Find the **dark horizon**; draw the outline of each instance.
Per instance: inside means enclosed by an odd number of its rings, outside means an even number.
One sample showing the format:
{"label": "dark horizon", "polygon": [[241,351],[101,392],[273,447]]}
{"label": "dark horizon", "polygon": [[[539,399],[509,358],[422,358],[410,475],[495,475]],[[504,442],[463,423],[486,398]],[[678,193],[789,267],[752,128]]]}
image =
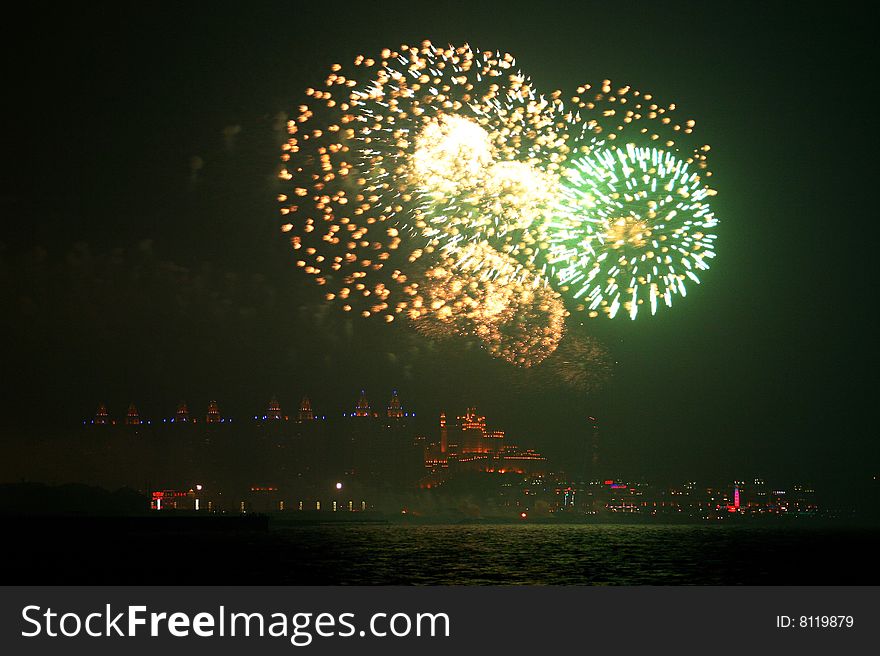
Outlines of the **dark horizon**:
{"label": "dark horizon", "polygon": [[[857,251],[871,236],[859,178],[871,169],[867,46],[855,38],[860,18],[855,11],[740,4],[735,8],[575,3],[540,12],[510,2],[504,12],[465,4],[426,12],[388,5],[382,12],[268,4],[248,9],[220,2],[206,15],[198,7],[127,5],[105,9],[64,9],[48,18],[30,14],[7,54],[18,98],[5,122],[14,147],[0,202],[8,221],[0,241],[0,302],[7,390],[0,405],[0,432],[9,445],[74,429],[102,400],[118,415],[133,401],[146,414],[169,416],[181,399],[200,414],[213,398],[233,417],[251,418],[276,393],[287,410],[306,394],[329,415],[353,404],[361,388],[382,408],[392,388],[429,425],[442,409],[454,413],[474,404],[496,425],[553,456],[575,444],[588,414],[600,418],[608,463],[622,475],[656,477],[761,475],[828,486],[880,475],[880,455],[871,415],[877,360],[870,309],[870,254]],[[278,115],[295,110],[306,87],[320,82],[330,64],[364,53],[423,39],[507,50],[546,91],[610,77],[677,104],[712,148],[720,242],[714,266],[681,304],[652,318],[585,321],[584,331],[606,347],[612,374],[597,391],[578,391],[541,372],[524,371],[490,357],[465,339],[434,343],[405,326],[352,319],[322,302],[321,290],[297,270],[277,227]]]}

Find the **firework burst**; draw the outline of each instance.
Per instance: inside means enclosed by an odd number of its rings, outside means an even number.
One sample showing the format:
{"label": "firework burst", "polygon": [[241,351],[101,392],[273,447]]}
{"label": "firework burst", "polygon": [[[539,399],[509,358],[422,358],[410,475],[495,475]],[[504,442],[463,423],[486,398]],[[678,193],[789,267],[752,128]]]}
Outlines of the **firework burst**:
{"label": "firework burst", "polygon": [[[468,46],[440,49],[425,41],[421,47],[403,46],[398,51],[384,50],[378,59],[357,56],[350,72],[335,64],[322,87],[307,89],[308,102],[298,107],[298,115],[290,121],[280,177],[292,187],[292,192],[280,195],[285,229],[298,256],[297,265],[329,288],[328,299],[342,301],[344,309],[391,319],[405,310],[408,301],[394,292],[408,281],[404,268],[420,258],[461,248],[470,240],[485,240],[502,252],[532,257],[534,240],[527,228],[556,194],[556,178],[546,173],[558,168],[565,141],[554,131],[565,124],[554,111],[562,102],[537,97],[528,79],[516,69],[512,55],[477,51]],[[403,252],[399,251],[403,236],[410,237]]]}
{"label": "firework burst", "polygon": [[711,177],[707,157],[710,147],[695,140],[693,120],[677,120],[675,104],[660,105],[652,94],[640,92],[629,86],[613,87],[609,79],[598,85],[582,85],[570,100],[574,114],[567,115],[572,125],[570,154],[564,168],[556,215],[543,225],[542,238],[547,242],[545,268],[549,268],[560,292],[566,295],[574,309],[590,317],[626,315],[635,320],[641,306],[647,305],[653,315],[660,305],[671,306],[674,298],[686,296],[688,283],[700,283],[699,273],[707,268],[714,255],[716,218],[707,200],[716,193],[706,182]]}
{"label": "firework burst", "polygon": [[675,119],[675,104],[659,105],[652,95],[610,84],[582,85],[566,105],[559,90],[542,95],[510,54],[464,46],[439,48],[427,41],[419,45],[383,50],[378,57],[357,56],[349,67],[334,63],[323,84],[306,90],[307,98],[290,121],[279,175],[289,189],[279,196],[284,231],[294,250],[296,264],[326,288],[325,296],[345,310],[390,321],[407,316],[421,332],[435,336],[464,335],[476,337],[492,354],[527,367],[547,359],[563,338],[568,307],[592,317],[637,316],[640,306],[656,309],[684,295],[714,255],[716,215],[709,206],[708,146],[694,142],[694,121]]}
{"label": "firework burst", "polygon": [[578,309],[594,317],[603,312],[613,319],[622,308],[634,320],[640,306],[647,303],[652,314],[656,313],[659,302],[671,307],[674,296],[686,296],[686,282],[700,283],[699,272],[708,268],[708,262],[715,256],[714,248],[716,219],[707,201],[714,192],[703,184],[700,175],[671,153],[652,147],[638,147],[628,143],[624,148],[613,147],[593,150],[590,154],[573,161],[563,193],[565,210],[550,235],[551,257],[562,291],[570,291]]}

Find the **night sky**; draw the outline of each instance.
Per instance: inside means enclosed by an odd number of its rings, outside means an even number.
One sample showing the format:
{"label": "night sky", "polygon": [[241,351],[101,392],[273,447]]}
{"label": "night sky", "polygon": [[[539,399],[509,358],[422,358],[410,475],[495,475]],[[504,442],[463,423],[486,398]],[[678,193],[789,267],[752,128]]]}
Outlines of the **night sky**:
{"label": "night sky", "polygon": [[[47,9],[12,27],[17,36],[6,42],[6,164],[0,199],[0,326],[3,342],[3,437],[9,443],[63,434],[105,402],[118,417],[133,400],[146,417],[169,416],[182,398],[200,415],[213,397],[225,413],[242,419],[263,409],[273,392],[291,414],[303,393],[326,415],[349,411],[362,387],[376,406],[384,406],[393,387],[430,428],[440,408],[454,414],[473,403],[516,441],[559,457],[570,453],[585,432],[588,413],[600,417],[608,475],[703,479],[713,476],[811,481],[828,486],[866,478],[880,470],[875,423],[869,416],[876,394],[874,173],[876,104],[870,98],[874,78],[865,15],[766,3],[635,3],[625,2],[443,3],[290,3],[114,4],[104,8]],[[518,370],[463,341],[432,343],[402,326],[359,321],[321,303],[321,290],[293,266],[291,253],[277,229],[278,157],[284,117],[302,101],[304,88],[321,82],[330,63],[425,39],[509,51],[540,86],[570,94],[582,82],[611,78],[678,104],[680,115],[695,118],[700,137],[711,145],[719,229],[718,255],[703,282],[671,310],[636,320],[590,321],[585,329],[604,342],[616,364],[604,388],[587,395]]]}

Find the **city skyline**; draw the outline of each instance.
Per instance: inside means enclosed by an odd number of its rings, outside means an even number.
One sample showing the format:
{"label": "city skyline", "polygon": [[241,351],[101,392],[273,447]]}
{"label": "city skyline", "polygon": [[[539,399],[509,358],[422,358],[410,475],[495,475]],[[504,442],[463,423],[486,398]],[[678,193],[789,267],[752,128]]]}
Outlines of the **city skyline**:
{"label": "city skyline", "polygon": [[[427,520],[460,516],[466,499],[465,516],[542,521],[558,513],[568,521],[606,520],[621,515],[661,521],[684,521],[781,516],[863,520],[877,509],[871,504],[871,487],[852,480],[850,504],[839,504],[801,480],[782,483],[760,476],[736,478],[725,482],[694,476],[677,481],[614,475],[602,464],[599,422],[589,416],[579,461],[549,462],[540,452],[511,443],[505,432],[471,405],[460,414],[441,412],[428,435],[417,429],[394,389],[385,407],[374,410],[362,389],[351,411],[329,417],[316,414],[308,397],[302,397],[296,415],[286,416],[274,395],[264,413],[234,425],[211,400],[201,421],[184,401],[177,406],[174,417],[153,425],[130,403],[123,420],[116,422],[103,403],[81,433],[55,442],[71,473],[84,466],[89,478],[79,480],[113,489],[121,485],[151,499],[151,509],[217,512],[363,511],[410,514]],[[433,500],[422,495],[434,491]]]}
{"label": "city skyline", "polygon": [[[273,394],[262,414],[241,416],[238,423],[270,424],[274,421],[300,423],[313,420],[333,422],[338,419],[416,419],[416,412],[407,412],[395,388],[391,393],[387,403],[374,407],[365,396],[365,390],[353,395],[349,409],[355,412],[345,412],[344,407],[336,406],[336,412],[328,415],[315,412],[315,407],[308,395],[302,396],[293,412],[285,412],[277,396]],[[676,476],[659,477],[649,472],[640,475],[607,471],[600,468],[602,445],[598,417],[586,416],[583,423],[583,434],[577,441],[578,450],[564,462],[548,463],[550,471],[560,471],[580,479],[604,480],[606,475],[615,473],[618,479],[664,481],[671,485]],[[423,413],[421,422],[412,424],[412,434],[426,440],[426,446],[434,447],[439,453],[426,454],[426,461],[446,452],[447,426],[455,430],[478,429],[489,436],[503,439],[510,428],[502,428],[494,421],[488,429],[486,417],[477,414],[477,406],[470,404],[461,415],[441,409],[438,414],[426,418]],[[232,423],[237,419],[221,410],[218,402],[213,399],[205,405],[204,415],[185,401],[176,404],[175,412],[156,421],[156,428],[161,428],[163,424],[186,423],[193,425]],[[100,403],[91,419],[82,419],[82,426],[133,427],[151,428],[154,421],[140,412],[132,401],[123,413],[111,413],[105,403]],[[766,477],[766,469],[759,467],[728,477],[734,483],[752,477],[756,483]],[[812,480],[809,476],[794,475],[785,478],[787,486],[796,485]],[[691,472],[677,480],[720,480],[717,475],[707,477]],[[874,474],[869,480],[876,481],[878,477]],[[514,427],[514,434],[522,434]],[[588,470],[590,475],[582,476]],[[778,480],[780,476],[770,476]]]}

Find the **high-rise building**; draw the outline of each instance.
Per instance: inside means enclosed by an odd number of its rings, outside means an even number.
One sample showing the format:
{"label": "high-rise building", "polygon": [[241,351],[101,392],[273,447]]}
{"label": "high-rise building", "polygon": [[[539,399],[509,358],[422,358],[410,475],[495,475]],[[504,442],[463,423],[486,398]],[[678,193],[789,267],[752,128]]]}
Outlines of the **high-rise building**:
{"label": "high-rise building", "polygon": [[446,454],[448,450],[448,430],[446,420],[446,415],[444,411],[441,411],[440,416],[440,450],[441,454]]}
{"label": "high-rise building", "polygon": [[371,407],[365,394],[365,390],[361,390],[361,394],[356,404],[354,416],[359,417],[371,417]]}
{"label": "high-rise building", "polygon": [[282,412],[277,398],[273,395],[270,401],[266,411],[266,420],[282,420]]}
{"label": "high-rise building", "polygon": [[314,413],[312,409],[310,399],[306,396],[304,396],[301,402],[297,417],[298,422],[310,421],[314,420]]}
{"label": "high-rise building", "polygon": [[464,454],[483,453],[488,450],[484,442],[486,423],[485,417],[478,415],[475,407],[469,407],[464,416],[459,416],[458,420],[461,433],[458,438],[459,450],[459,454]]}
{"label": "high-rise building", "polygon": [[403,409],[398,395],[397,390],[393,390],[391,398],[387,407],[387,417],[399,419],[403,417],[404,415]]}
{"label": "high-rise building", "polygon": [[134,403],[130,403],[126,416],[125,420],[125,424],[131,426],[140,425],[141,422],[138,411]]}
{"label": "high-rise building", "polygon": [[213,399],[209,404],[205,421],[210,424],[213,423],[221,423],[221,417],[218,405]]}
{"label": "high-rise building", "polygon": [[100,403],[94,417],[94,425],[106,425],[110,423],[109,420],[108,411],[106,406],[104,403]]}

